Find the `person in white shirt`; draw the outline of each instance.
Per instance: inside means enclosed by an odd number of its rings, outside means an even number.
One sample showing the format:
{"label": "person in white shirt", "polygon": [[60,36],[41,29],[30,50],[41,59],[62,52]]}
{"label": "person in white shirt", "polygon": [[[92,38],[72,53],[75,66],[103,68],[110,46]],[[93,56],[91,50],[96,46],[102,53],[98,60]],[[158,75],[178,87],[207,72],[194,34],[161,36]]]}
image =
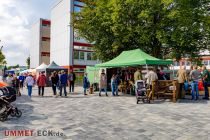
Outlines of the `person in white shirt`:
{"label": "person in white shirt", "polygon": [[26,80],[25,80],[28,91],[28,95],[31,99],[32,91],[32,87],[33,87],[35,82],[33,77],[31,73],[26,77]]}
{"label": "person in white shirt", "polygon": [[152,81],[158,80],[158,77],[156,72],[154,71],[156,70],[150,70],[148,76],[149,85],[152,85]]}
{"label": "person in white shirt", "polygon": [[147,79],[146,83],[147,83],[149,89],[151,90],[148,97],[151,98],[152,96],[152,82],[158,80],[158,77],[156,71],[155,73],[155,69],[150,69],[150,70],[145,77]]}

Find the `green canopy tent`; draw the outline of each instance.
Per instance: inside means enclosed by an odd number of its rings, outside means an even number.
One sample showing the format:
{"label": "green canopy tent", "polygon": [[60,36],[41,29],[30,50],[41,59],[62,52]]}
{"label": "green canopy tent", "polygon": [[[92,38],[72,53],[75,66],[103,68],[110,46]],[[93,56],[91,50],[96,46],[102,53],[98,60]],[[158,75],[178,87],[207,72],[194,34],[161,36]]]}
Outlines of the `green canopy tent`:
{"label": "green canopy tent", "polygon": [[94,65],[97,67],[104,67],[108,68],[125,67],[133,66],[144,65],[168,65],[173,63],[173,61],[171,60],[164,60],[156,58],[147,54],[141,50],[139,49],[134,49],[136,50],[124,51],[120,54],[120,55],[113,59],[109,61],[104,63]]}

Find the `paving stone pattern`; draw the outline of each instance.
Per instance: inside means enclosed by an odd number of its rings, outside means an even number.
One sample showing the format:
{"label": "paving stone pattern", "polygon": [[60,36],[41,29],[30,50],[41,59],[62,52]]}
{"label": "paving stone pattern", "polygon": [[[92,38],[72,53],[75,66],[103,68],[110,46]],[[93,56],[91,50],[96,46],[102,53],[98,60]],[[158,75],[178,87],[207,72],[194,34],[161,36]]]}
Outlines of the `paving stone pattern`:
{"label": "paving stone pattern", "polygon": [[[78,87],[76,89],[78,93],[68,95],[68,98],[57,98],[50,96],[52,94],[50,88],[46,89],[47,96],[42,98],[37,96],[37,87],[33,91],[33,96],[31,101],[26,95],[26,90],[17,100],[14,104],[23,111],[23,115],[20,119],[10,117],[8,121],[4,122],[0,122],[0,139],[10,139],[25,140],[30,139],[37,140],[41,139],[42,140],[60,140],[64,139],[75,140],[199,140],[206,140],[210,139],[210,105],[209,101],[199,100],[200,101],[181,100],[176,103],[169,102],[166,100],[159,100],[151,104],[136,104],[136,100],[134,96],[105,97],[105,95],[98,97],[97,94],[85,96],[82,94],[82,89]],[[55,132],[60,132],[64,133],[64,136],[58,137],[40,137],[36,136],[30,137],[4,137],[4,130],[52,130]]]}

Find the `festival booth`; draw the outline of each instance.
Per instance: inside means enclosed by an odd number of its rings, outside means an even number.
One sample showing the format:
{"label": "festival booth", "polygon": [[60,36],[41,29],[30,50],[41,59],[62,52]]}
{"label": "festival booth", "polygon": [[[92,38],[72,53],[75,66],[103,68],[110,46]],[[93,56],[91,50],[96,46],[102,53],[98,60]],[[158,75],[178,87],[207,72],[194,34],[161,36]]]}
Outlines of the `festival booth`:
{"label": "festival booth", "polygon": [[36,68],[36,72],[38,73],[44,71],[46,71],[46,69],[48,66],[44,63],[41,64],[41,65]]}
{"label": "festival booth", "polygon": [[53,61],[46,67],[46,72],[47,82],[47,86],[51,86],[50,77],[52,74],[52,72],[56,71],[57,72],[62,71],[62,70],[66,72],[67,73],[68,73],[68,69],[62,67],[58,65]]}
{"label": "festival booth", "polygon": [[[134,49],[136,50],[124,51],[120,54],[120,55],[113,59],[107,62],[100,64],[96,64],[95,67],[106,68],[109,70],[109,69],[118,68],[122,69],[131,68],[134,72],[136,67],[145,66],[145,69],[148,70],[148,67],[153,66],[169,65],[173,63],[173,61],[171,60],[164,60],[153,57],[139,49]],[[153,81],[153,85],[151,91],[152,89],[152,100],[156,94],[157,98],[161,96],[170,96],[173,101],[175,102],[177,97],[177,81],[175,80],[161,80],[157,81]],[[134,84],[133,82],[132,84],[133,78],[126,83],[128,84],[123,83],[122,81],[118,88],[122,91],[131,90]],[[111,77],[109,76],[106,78],[108,79]]]}
{"label": "festival booth", "polygon": [[44,71],[45,73],[46,71],[47,65],[44,63],[41,64],[41,65],[36,68],[36,78],[38,78],[39,74]]}

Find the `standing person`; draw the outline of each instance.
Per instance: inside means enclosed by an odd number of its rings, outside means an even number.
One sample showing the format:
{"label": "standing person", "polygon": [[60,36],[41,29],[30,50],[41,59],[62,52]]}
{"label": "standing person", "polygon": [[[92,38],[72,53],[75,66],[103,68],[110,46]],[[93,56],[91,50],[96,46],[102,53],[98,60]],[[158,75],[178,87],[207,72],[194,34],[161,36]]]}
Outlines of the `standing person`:
{"label": "standing person", "polygon": [[74,93],[74,85],[76,78],[76,76],[74,72],[72,71],[74,70],[71,70],[69,76],[68,74],[69,88],[69,93],[72,93],[70,92]]}
{"label": "standing person", "polygon": [[115,77],[115,86],[116,96],[120,96],[118,94],[118,87],[120,80],[119,74],[118,73]]}
{"label": "standing person", "polygon": [[210,80],[210,76],[209,72],[206,68],[206,66],[203,66],[202,69],[203,70],[202,73],[202,79],[205,92],[205,97],[202,98],[208,100],[209,100],[209,94],[208,87],[208,83]]}
{"label": "standing person", "polygon": [[86,93],[86,90],[90,87],[90,83],[87,76],[87,73],[85,73],[83,79],[83,85],[84,91],[84,95],[88,95]]}
{"label": "standing person", "polygon": [[182,98],[183,100],[185,98],[185,94],[183,94],[183,90],[184,82],[187,81],[187,74],[185,69],[183,68],[185,67],[180,66],[180,68],[177,73],[178,81],[179,86],[178,87],[179,91],[178,89],[179,93],[178,96],[178,99]]}
{"label": "standing person", "polygon": [[63,88],[64,90],[65,97],[67,97],[66,86],[67,86],[68,78],[68,77],[65,71],[62,71],[60,77],[60,96],[62,96],[62,92]]}
{"label": "standing person", "polygon": [[113,74],[111,80],[111,84],[112,96],[115,96],[116,86],[116,82],[115,84],[116,78],[115,74]]}
{"label": "standing person", "polygon": [[53,72],[52,77],[51,75],[51,80],[54,97],[56,94],[56,88],[58,84],[59,80],[59,75],[58,77],[57,72]]}
{"label": "standing person", "polygon": [[37,80],[38,90],[38,95],[40,96],[42,90],[42,96],[44,96],[44,88],[46,85],[46,81],[47,79],[45,75],[45,72],[41,72],[41,73],[38,78]]}
{"label": "standing person", "polygon": [[13,79],[12,74],[9,74],[6,79],[6,84],[7,82],[8,86],[13,86],[12,83]]}
{"label": "standing person", "polygon": [[12,84],[13,82],[13,87],[15,90],[17,95],[20,96],[21,96],[20,89],[19,91],[20,83],[20,82],[18,78],[16,77],[15,76],[13,80]]}
{"label": "standing person", "polygon": [[61,84],[60,83],[61,71],[60,71],[57,73],[59,81],[58,82],[57,87],[59,91],[60,89]]}
{"label": "standing person", "polygon": [[138,80],[142,80],[142,78],[141,69],[139,68],[137,68],[136,72],[134,74],[134,82],[136,82]]}
{"label": "standing person", "polygon": [[155,69],[151,69],[148,73],[146,77],[147,77],[147,82],[149,83],[147,83],[150,87],[151,89],[152,83],[152,82],[158,80],[158,77],[156,71],[155,73]]}
{"label": "standing person", "polygon": [[105,73],[105,71],[106,70],[102,69],[102,72],[100,76],[99,89],[100,87],[99,96],[101,96],[102,89],[103,90],[105,90],[103,91],[107,94],[105,95],[108,96],[107,91],[107,77]]}
{"label": "standing person", "polygon": [[200,77],[200,73],[197,69],[197,65],[193,66],[193,69],[190,73],[190,77],[192,81],[191,83],[192,91],[192,100],[195,100],[193,99],[198,100],[199,98],[198,83]]}
{"label": "standing person", "polygon": [[164,77],[164,73],[159,70],[161,69],[157,69],[156,72],[157,72],[158,80],[166,80]]}
{"label": "standing person", "polygon": [[20,83],[20,89],[22,89],[23,91],[23,87],[25,78],[23,74],[21,74],[18,79],[19,79]]}
{"label": "standing person", "polygon": [[26,77],[26,78],[25,82],[27,86],[28,91],[28,95],[31,99],[32,91],[32,86],[33,88],[35,81],[34,83],[34,79],[31,73]]}
{"label": "standing person", "polygon": [[158,80],[158,77],[156,71],[155,73],[155,69],[151,69],[145,77],[146,79],[147,77],[147,84],[148,86],[151,90],[151,92],[149,94],[149,98],[151,98],[152,97],[152,82]]}
{"label": "standing person", "polygon": [[191,77],[190,74],[193,69],[193,65],[190,65],[190,69],[191,70],[187,71],[187,75],[188,81],[191,81]]}

